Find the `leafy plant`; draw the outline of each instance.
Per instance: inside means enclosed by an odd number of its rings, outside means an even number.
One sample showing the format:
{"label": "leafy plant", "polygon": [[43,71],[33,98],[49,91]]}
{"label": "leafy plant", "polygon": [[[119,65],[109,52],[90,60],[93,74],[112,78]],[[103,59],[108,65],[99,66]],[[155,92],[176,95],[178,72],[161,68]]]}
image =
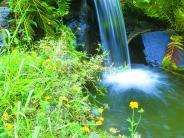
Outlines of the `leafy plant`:
{"label": "leafy plant", "polygon": [[162,63],[164,67],[169,68],[167,67],[171,67],[173,69],[178,70],[179,65],[181,58],[183,55],[184,45],[184,41],[183,37],[179,36],[171,36],[171,41],[173,41],[169,43],[168,46],[167,50]]}
{"label": "leafy plant", "polygon": [[[99,108],[100,115],[96,115],[92,114],[92,108],[98,108],[90,103],[88,89],[85,84],[89,82],[93,84],[97,83],[99,78],[99,73],[104,69],[101,65],[102,59],[101,55],[88,59],[85,54],[75,51],[72,47],[73,41],[71,32],[63,29],[62,37],[60,36],[58,40],[51,37],[40,41],[37,45],[38,50],[36,51],[25,52],[24,50],[19,51],[18,49],[13,51],[12,53],[8,53],[0,57],[0,118],[0,137],[79,137],[89,137],[91,131],[96,131],[102,133],[95,128],[98,126],[95,122],[96,119],[103,121],[102,114],[104,108]],[[95,84],[96,88],[100,88]],[[103,133],[99,135],[105,136]]]}
{"label": "leafy plant", "polygon": [[38,0],[9,0],[9,5],[14,17],[12,24],[12,32],[13,36],[12,37],[11,44],[15,42],[18,45],[19,41],[28,43],[30,44],[35,37],[36,36],[38,37],[50,34],[55,34],[62,23],[60,19],[65,15],[68,13],[69,3],[70,0],[56,0],[52,1],[52,4],[50,1]]}
{"label": "leafy plant", "polygon": [[142,118],[142,113],[145,111],[141,108],[138,110],[137,111],[138,114],[139,112],[139,116],[138,121],[136,121],[135,116],[136,113],[135,110],[139,108],[139,103],[136,101],[131,101],[129,105],[132,110],[132,113],[131,118],[128,119],[128,121],[130,124],[129,130],[130,132],[130,138],[134,138],[139,136],[140,137],[137,133],[137,129],[140,123]]}
{"label": "leafy plant", "polygon": [[131,4],[133,8],[134,7],[141,9],[144,13],[150,17],[158,18],[159,19],[165,21],[167,21],[173,29],[180,33],[183,33],[184,31],[184,13],[183,9],[184,5],[184,2],[180,0],[127,0],[127,3]]}

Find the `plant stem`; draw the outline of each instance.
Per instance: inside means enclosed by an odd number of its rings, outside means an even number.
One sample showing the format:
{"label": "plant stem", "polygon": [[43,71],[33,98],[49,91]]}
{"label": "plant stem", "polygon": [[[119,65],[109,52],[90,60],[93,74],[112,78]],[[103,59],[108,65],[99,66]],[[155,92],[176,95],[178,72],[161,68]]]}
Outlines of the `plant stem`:
{"label": "plant stem", "polygon": [[131,138],[135,137],[134,136],[134,120],[135,112],[133,108],[132,113],[131,126]]}
{"label": "plant stem", "polygon": [[141,121],[142,117],[141,113],[142,114],[141,112],[139,115],[139,119],[136,126],[134,130],[135,133]]}

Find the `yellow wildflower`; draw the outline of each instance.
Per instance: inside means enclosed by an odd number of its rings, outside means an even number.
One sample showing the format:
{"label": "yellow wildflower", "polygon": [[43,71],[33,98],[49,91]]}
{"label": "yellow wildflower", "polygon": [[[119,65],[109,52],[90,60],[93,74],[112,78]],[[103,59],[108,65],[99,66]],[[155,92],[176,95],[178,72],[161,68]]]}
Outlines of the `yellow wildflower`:
{"label": "yellow wildflower", "polygon": [[103,117],[99,117],[99,121],[103,122],[104,120],[104,118]]}
{"label": "yellow wildflower", "polygon": [[110,128],[109,131],[114,134],[119,132],[120,131],[116,128]]}
{"label": "yellow wildflower", "polygon": [[78,26],[76,29],[79,31],[82,29]]}
{"label": "yellow wildflower", "polygon": [[91,112],[89,108],[84,108],[84,112],[89,113]]}
{"label": "yellow wildflower", "polygon": [[45,96],[45,100],[50,100],[52,98],[49,96]]}
{"label": "yellow wildflower", "polygon": [[136,101],[131,101],[129,105],[129,107],[133,109],[136,108],[137,109],[139,105],[140,104]]}
{"label": "yellow wildflower", "polygon": [[103,122],[99,120],[99,121],[96,122],[96,125],[102,125],[103,123]]}
{"label": "yellow wildflower", "polygon": [[49,51],[50,49],[50,47],[46,45],[44,46],[43,47],[43,48],[45,51]]}
{"label": "yellow wildflower", "polygon": [[125,138],[125,135],[123,135],[119,134],[118,137],[119,138]]}
{"label": "yellow wildflower", "polygon": [[13,129],[13,125],[9,123],[6,123],[7,130],[10,131]]}
{"label": "yellow wildflower", "polygon": [[98,111],[99,113],[103,113],[104,109],[103,108],[99,108]]}
{"label": "yellow wildflower", "polygon": [[48,64],[51,62],[51,59],[46,59],[43,63],[43,65]]}
{"label": "yellow wildflower", "polygon": [[88,126],[84,126],[82,129],[84,132],[89,133],[90,131],[90,130]]}
{"label": "yellow wildflower", "polygon": [[64,96],[63,98],[63,102],[64,101],[68,102],[69,99],[68,98]]}
{"label": "yellow wildflower", "polygon": [[65,107],[69,108],[71,106],[68,104],[64,104]]}
{"label": "yellow wildflower", "polygon": [[3,116],[4,121],[5,120],[8,120],[9,116],[7,112],[5,112]]}

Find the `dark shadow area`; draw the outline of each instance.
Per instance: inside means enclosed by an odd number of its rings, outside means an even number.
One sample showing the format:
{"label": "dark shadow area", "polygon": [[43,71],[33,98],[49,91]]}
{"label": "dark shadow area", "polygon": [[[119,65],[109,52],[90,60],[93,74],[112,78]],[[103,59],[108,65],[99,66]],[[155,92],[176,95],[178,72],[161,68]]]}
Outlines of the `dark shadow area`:
{"label": "dark shadow area", "polygon": [[147,65],[146,60],[144,54],[144,46],[143,44],[141,35],[140,35],[136,37],[129,43],[130,58],[132,63],[135,64],[143,64]]}

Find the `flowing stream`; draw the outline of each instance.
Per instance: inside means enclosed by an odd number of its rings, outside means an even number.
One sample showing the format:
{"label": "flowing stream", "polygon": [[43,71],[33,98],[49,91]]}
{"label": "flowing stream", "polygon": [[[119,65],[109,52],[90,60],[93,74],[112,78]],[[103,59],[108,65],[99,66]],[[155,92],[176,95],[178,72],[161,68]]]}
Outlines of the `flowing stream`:
{"label": "flowing stream", "polygon": [[[108,131],[110,127],[117,128],[121,131],[119,133],[128,135],[128,125],[127,118],[131,116],[131,111],[129,107],[129,101],[135,100],[139,102],[141,107],[143,107],[145,111],[143,114],[143,119],[140,126],[139,125],[138,131],[142,136],[144,138],[184,138],[184,101],[183,103],[184,95],[184,91],[183,79],[180,79],[175,76],[162,72],[161,70],[148,67],[143,67],[131,65],[126,33],[124,21],[121,6],[119,0],[94,0],[98,20],[101,39],[103,50],[108,53],[105,59],[106,67],[109,69],[104,72],[102,79],[102,84],[107,87],[108,91],[108,95],[104,97],[99,97],[100,101],[104,103],[108,103],[111,108],[104,113],[105,120],[103,128]],[[124,69],[125,65],[129,69],[127,70]]]}
{"label": "flowing stream", "polygon": [[105,51],[109,52],[107,56],[106,65],[110,66],[112,64],[117,67],[119,66],[126,65],[130,67],[130,58],[129,54],[127,38],[125,28],[123,16],[122,11],[119,0],[94,0],[96,8],[97,15],[99,24],[100,33],[101,37],[101,41],[103,46],[104,51]]}

